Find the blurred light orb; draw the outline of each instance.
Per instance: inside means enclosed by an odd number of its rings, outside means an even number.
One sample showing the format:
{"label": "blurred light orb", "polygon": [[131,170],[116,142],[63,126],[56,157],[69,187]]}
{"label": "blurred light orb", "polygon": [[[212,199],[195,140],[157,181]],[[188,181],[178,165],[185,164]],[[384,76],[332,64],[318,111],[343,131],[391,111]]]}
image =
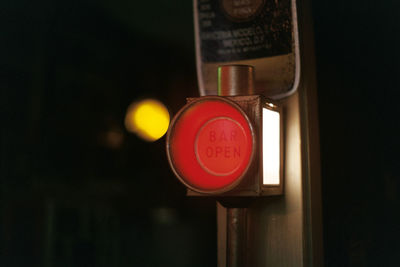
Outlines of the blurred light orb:
{"label": "blurred light orb", "polygon": [[162,137],[168,129],[170,121],[170,117],[169,113],[167,109],[160,101],[153,99],[146,99],[136,102],[132,103],[128,108],[125,119],[125,126],[127,130],[138,135],[141,138],[145,140],[150,142],[155,141]]}

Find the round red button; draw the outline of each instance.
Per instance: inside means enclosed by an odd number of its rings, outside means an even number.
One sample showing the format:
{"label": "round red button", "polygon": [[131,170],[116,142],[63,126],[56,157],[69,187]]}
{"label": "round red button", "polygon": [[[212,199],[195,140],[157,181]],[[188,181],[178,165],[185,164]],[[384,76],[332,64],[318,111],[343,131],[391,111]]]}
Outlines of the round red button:
{"label": "round red button", "polygon": [[251,124],[246,115],[236,103],[221,97],[204,97],[191,102],[183,107],[174,118],[167,135],[167,154],[172,168],[177,176],[186,186],[195,191],[203,193],[220,193],[233,189],[241,180],[249,167],[254,151],[254,137]]}
{"label": "round red button", "polygon": [[246,148],[246,133],[242,126],[236,121],[228,117],[220,117],[210,120],[204,124],[198,133],[196,140],[195,147],[196,158],[203,169],[213,175],[220,176],[232,174],[234,171],[240,167],[241,163],[245,158],[242,153]]}

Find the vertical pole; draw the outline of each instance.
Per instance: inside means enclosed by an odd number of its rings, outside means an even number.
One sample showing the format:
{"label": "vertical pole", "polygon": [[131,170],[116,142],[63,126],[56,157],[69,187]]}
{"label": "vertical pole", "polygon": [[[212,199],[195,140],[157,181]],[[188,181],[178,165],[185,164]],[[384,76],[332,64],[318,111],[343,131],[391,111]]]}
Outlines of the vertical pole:
{"label": "vertical pole", "polygon": [[227,264],[228,267],[246,267],[246,248],[247,238],[246,234],[247,230],[247,208],[227,208]]}
{"label": "vertical pole", "polygon": [[[218,242],[219,254],[226,253],[225,258],[225,263],[221,258],[219,261],[219,267],[246,267],[247,231],[247,208],[232,207],[230,206],[225,208],[225,212],[221,210],[222,207],[217,208],[219,224],[219,228],[222,221],[227,224],[221,226],[226,228],[218,230],[226,233],[226,238],[221,238],[220,232],[218,235],[219,237]],[[254,69],[252,66],[244,65],[227,65],[218,67],[218,95],[221,96],[248,95],[254,94]],[[227,216],[224,219],[221,215]],[[220,244],[223,242],[227,242],[224,244]],[[225,244],[225,249],[222,249]],[[224,255],[219,255],[220,258]]]}

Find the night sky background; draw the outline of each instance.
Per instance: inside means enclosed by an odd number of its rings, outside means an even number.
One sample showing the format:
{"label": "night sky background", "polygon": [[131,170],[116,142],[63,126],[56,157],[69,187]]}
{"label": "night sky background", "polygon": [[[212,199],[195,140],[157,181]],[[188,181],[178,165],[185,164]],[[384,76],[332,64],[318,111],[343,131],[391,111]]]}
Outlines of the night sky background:
{"label": "night sky background", "polygon": [[[58,266],[216,266],[216,235],[215,200],[185,197],[185,190],[169,169],[165,152],[165,137],[151,144],[126,131],[123,123],[126,110],[132,101],[152,96],[165,103],[173,115],[184,105],[186,96],[198,96],[195,63],[192,2],[187,0],[126,1],[61,0],[53,1],[3,0],[0,4],[0,138],[0,266]],[[325,266],[398,266],[400,247],[399,148],[400,125],[399,121],[400,29],[398,1],[320,1],[312,1],[316,52],[321,150]]]}

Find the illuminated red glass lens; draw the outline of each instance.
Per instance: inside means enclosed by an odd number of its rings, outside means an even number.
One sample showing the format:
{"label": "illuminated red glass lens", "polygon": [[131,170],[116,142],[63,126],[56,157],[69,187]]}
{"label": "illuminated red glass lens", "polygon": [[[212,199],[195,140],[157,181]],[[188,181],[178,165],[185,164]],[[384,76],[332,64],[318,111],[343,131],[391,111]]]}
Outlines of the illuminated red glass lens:
{"label": "illuminated red glass lens", "polygon": [[196,157],[200,165],[203,169],[211,174],[218,176],[222,176],[232,174],[235,170],[239,168],[242,162],[245,158],[240,153],[246,149],[246,133],[241,125],[236,121],[228,117],[217,117],[219,118],[212,119],[205,123],[198,133],[195,144],[195,149]]}
{"label": "illuminated red glass lens", "polygon": [[253,137],[249,123],[243,112],[234,104],[222,98],[216,97],[209,97],[187,104],[178,114],[168,136],[168,153],[172,164],[175,171],[184,184],[196,191],[203,192],[216,192],[229,190],[238,183],[247,169],[250,162],[253,151]]}

